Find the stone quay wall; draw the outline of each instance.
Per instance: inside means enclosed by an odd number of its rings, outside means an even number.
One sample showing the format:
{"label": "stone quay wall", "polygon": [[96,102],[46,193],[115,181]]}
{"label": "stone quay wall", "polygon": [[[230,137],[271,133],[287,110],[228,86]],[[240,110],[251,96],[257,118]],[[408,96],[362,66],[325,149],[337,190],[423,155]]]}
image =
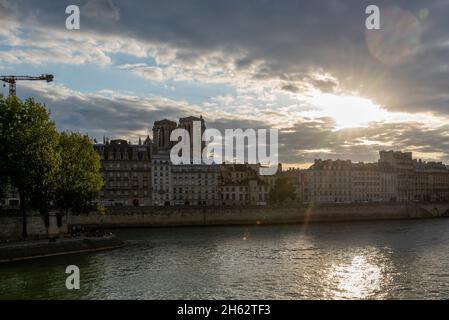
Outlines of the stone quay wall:
{"label": "stone quay wall", "polygon": [[9,243],[5,244],[0,244],[0,263],[32,259],[53,256],[96,251],[111,249],[120,247],[124,245],[124,242],[112,235],[107,236],[94,238],[95,237],[65,238],[58,239],[52,242],[48,240],[35,240]]}
{"label": "stone quay wall", "polygon": [[[61,227],[58,227],[56,214],[52,213],[49,218],[49,228],[46,228],[44,218],[38,213],[29,212],[27,216],[27,225],[28,237],[36,239],[50,237],[55,237],[59,235],[67,234],[67,219],[64,215],[62,218],[62,223]],[[20,237],[22,233],[22,216],[18,210],[0,210],[0,239],[16,239]]]}
{"label": "stone quay wall", "polygon": [[409,203],[359,204],[350,204],[299,206],[225,207],[108,207],[105,216],[94,213],[87,215],[71,215],[67,221],[69,225],[102,225],[112,228],[141,227],[209,226],[214,225],[241,225],[264,224],[302,223],[317,222],[335,222],[373,220],[387,220],[432,218],[449,216],[449,203],[437,203],[421,204],[409,202]]}

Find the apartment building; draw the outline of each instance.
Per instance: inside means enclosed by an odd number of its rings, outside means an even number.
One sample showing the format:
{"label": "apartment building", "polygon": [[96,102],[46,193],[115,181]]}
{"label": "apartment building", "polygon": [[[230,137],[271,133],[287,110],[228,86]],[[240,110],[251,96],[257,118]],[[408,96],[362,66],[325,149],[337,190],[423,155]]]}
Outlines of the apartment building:
{"label": "apartment building", "polygon": [[311,202],[330,203],[337,203],[352,202],[352,164],[350,160],[325,160],[317,159],[309,169],[308,186],[308,190],[309,194],[306,198]]}
{"label": "apartment building", "polygon": [[152,201],[153,205],[158,206],[168,206],[173,204],[172,183],[172,168],[168,152],[160,152],[153,155],[151,163],[152,163],[151,179],[152,185]]}
{"label": "apartment building", "polygon": [[354,163],[352,166],[352,202],[378,202],[397,201],[398,191],[397,175],[393,168],[387,164],[383,163]]}
{"label": "apartment building", "polygon": [[415,182],[414,187],[415,191],[415,195],[414,199],[420,201],[445,201],[449,200],[449,171],[445,165],[440,162],[425,162],[420,159],[415,161],[415,176],[414,174]]}
{"label": "apartment building", "polygon": [[319,159],[307,170],[298,170],[298,194],[304,202],[331,203],[377,202],[396,201],[398,196],[398,186],[397,175],[394,169],[386,163],[353,163],[349,160],[323,160]]}
{"label": "apartment building", "polygon": [[123,205],[128,206],[151,205],[151,154],[152,144],[151,139],[147,137],[143,144],[139,138],[139,144],[134,145],[127,141],[119,139],[110,141],[105,138],[102,144],[94,144],[94,149],[99,153],[101,161],[101,174],[105,183],[104,187],[100,192],[98,196],[98,202],[106,206]]}
{"label": "apartment building", "polygon": [[269,193],[271,189],[270,184],[271,180],[259,175],[259,169],[260,165],[238,164],[223,164],[220,166],[221,178],[221,182],[220,189],[222,204],[231,206],[246,205],[267,205],[269,198]]}
{"label": "apartment building", "polygon": [[219,165],[200,165],[188,164],[186,165],[171,165],[171,187],[173,199],[172,204],[176,205],[197,206],[201,205],[214,206],[221,205],[220,184],[220,179],[221,177]]}
{"label": "apartment building", "polygon": [[398,187],[396,200],[401,202],[414,200],[415,196],[415,167],[411,152],[391,151],[380,151],[379,154],[380,156],[379,163],[387,164],[392,167],[394,171],[397,175],[397,183]]}

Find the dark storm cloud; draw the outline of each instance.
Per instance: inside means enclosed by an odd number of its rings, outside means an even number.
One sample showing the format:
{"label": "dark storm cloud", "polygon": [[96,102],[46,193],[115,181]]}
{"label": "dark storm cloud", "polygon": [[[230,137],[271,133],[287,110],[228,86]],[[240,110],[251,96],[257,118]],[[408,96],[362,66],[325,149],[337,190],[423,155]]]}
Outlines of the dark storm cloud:
{"label": "dark storm cloud", "polygon": [[301,163],[311,163],[315,158],[336,159],[350,159],[354,161],[376,161],[378,152],[383,149],[408,150],[423,153],[439,153],[446,163],[449,159],[449,126],[432,129],[423,129],[423,124],[417,123],[372,123],[369,127],[342,129],[336,130],[332,119],[322,118],[309,121],[300,121],[290,128],[283,129],[280,134],[280,153],[282,160],[287,163],[294,159]]}
{"label": "dark storm cloud", "polygon": [[70,92],[58,95],[54,89],[37,90],[31,87],[23,87],[21,89],[21,95],[26,97],[31,96],[48,107],[59,129],[63,130],[78,131],[88,134],[94,137],[100,138],[104,135],[116,138],[131,138],[135,140],[138,134],[146,134],[151,131],[154,121],[166,118],[176,121],[180,117],[195,115],[194,110],[182,103],[163,99],[141,99],[136,97],[120,96],[115,96],[84,94]]}
{"label": "dark storm cloud", "polygon": [[81,7],[82,13],[91,19],[105,19],[120,20],[120,14],[118,8],[113,4],[112,0],[99,0],[95,1],[89,1]]}
{"label": "dark storm cloud", "polygon": [[281,90],[287,91],[293,93],[299,93],[306,90],[311,87],[319,90],[324,93],[334,93],[338,91],[339,86],[339,82],[335,78],[327,77],[317,78],[317,75],[312,75],[304,74],[306,75],[290,74],[284,74],[280,76],[281,81],[282,80],[286,82],[281,86]]}
{"label": "dark storm cloud", "polygon": [[283,90],[294,93],[298,93],[300,89],[299,88],[299,87],[293,84],[288,84],[284,85],[280,88]]}

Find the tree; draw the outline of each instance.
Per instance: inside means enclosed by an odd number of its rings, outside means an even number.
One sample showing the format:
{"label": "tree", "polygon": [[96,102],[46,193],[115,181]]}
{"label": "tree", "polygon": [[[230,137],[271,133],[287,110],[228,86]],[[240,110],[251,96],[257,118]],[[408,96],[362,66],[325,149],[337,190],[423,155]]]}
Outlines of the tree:
{"label": "tree", "polygon": [[100,158],[98,154],[94,149],[91,141],[87,136],[83,136],[78,133],[70,133],[64,132],[60,134],[59,146],[62,162],[56,181],[56,203],[58,207],[64,209],[67,215],[69,209],[81,210],[86,206],[103,187],[103,180],[100,174]]}
{"label": "tree", "polygon": [[[5,195],[6,181],[5,177],[0,176],[0,199],[2,199]],[[1,207],[1,202],[0,205]]]}
{"label": "tree", "polygon": [[36,102],[30,98],[23,102],[14,96],[7,99],[0,98],[0,177],[8,177],[10,184],[18,190],[20,201],[20,208],[22,215],[22,236],[27,238],[27,221],[26,208],[31,198],[33,205],[37,205],[42,213],[48,210],[50,199],[51,190],[54,185],[54,178],[59,169],[61,160],[58,150],[59,136],[56,127],[44,105]]}
{"label": "tree", "polygon": [[[8,185],[8,180],[7,182],[8,177],[4,175],[1,174],[3,174],[2,171],[3,171],[0,167],[0,199],[4,197],[6,192],[6,189]],[[0,166],[2,166],[2,160],[0,157]],[[1,157],[1,153],[0,155]]]}
{"label": "tree", "polygon": [[[2,199],[5,195],[5,191],[7,187],[8,182],[8,178],[4,169],[5,160],[2,152],[2,148],[0,145],[0,199]],[[0,107],[2,110],[5,103],[4,99],[2,95],[0,95]],[[3,128],[2,123],[3,122],[0,122],[0,140],[1,138]]]}
{"label": "tree", "polygon": [[282,203],[287,199],[289,199],[294,200],[296,196],[295,194],[295,190],[294,185],[290,178],[286,177],[280,177],[276,180],[274,188],[270,191],[269,198],[270,202],[275,203]]}

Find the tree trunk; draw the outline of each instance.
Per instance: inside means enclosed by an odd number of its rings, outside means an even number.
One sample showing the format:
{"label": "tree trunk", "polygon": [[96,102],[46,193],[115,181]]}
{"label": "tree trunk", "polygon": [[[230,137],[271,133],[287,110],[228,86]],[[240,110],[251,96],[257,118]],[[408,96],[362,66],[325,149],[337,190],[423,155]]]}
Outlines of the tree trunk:
{"label": "tree trunk", "polygon": [[44,224],[46,228],[46,237],[49,238],[49,234],[50,220],[49,213],[45,208],[43,211],[42,209],[40,213],[44,221]]}
{"label": "tree trunk", "polygon": [[20,207],[22,215],[22,236],[23,238],[27,238],[28,237],[27,228],[27,218],[25,205],[25,201],[23,191],[20,190],[19,193],[20,203]]}

